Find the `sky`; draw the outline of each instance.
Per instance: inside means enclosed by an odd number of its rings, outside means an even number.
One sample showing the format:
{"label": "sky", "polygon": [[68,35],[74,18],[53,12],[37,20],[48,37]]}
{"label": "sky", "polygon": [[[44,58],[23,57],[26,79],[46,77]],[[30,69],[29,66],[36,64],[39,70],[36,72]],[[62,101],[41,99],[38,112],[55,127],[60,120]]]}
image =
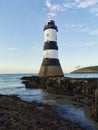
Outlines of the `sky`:
{"label": "sky", "polygon": [[98,9],[98,0],[0,0],[0,73],[38,73],[42,62],[43,57],[44,35],[43,28],[46,23],[49,19],[53,19],[58,27],[58,32],[57,36],[58,40],[57,42],[59,49],[58,51],[59,55],[59,59],[64,73],[68,73],[76,69],[88,66],[93,66],[98,65]]}

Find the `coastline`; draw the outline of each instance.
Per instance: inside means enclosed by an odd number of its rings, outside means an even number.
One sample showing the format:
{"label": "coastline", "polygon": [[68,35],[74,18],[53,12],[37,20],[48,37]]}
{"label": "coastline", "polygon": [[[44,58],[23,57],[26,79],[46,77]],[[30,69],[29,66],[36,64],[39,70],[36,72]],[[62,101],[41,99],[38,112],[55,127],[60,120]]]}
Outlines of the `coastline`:
{"label": "coastline", "polygon": [[84,106],[82,105],[86,105],[90,107],[90,114],[89,116],[94,120],[97,122],[98,122],[98,78],[75,78],[59,77],[45,77],[47,78],[35,76],[30,76],[32,77],[24,77],[20,79],[22,79],[24,84],[25,84],[26,88],[36,88],[36,89],[38,88],[45,89],[47,92],[52,93],[63,95],[70,96],[72,96],[73,103],[74,105],[78,104]]}
{"label": "coastline", "polygon": [[85,128],[82,128],[78,123],[74,123],[66,119],[61,117],[57,112],[55,106],[41,103],[35,102],[36,101],[31,102],[27,102],[22,100],[18,97],[14,95],[0,95],[0,130],[15,130],[19,129],[24,130],[75,130],[85,130]]}

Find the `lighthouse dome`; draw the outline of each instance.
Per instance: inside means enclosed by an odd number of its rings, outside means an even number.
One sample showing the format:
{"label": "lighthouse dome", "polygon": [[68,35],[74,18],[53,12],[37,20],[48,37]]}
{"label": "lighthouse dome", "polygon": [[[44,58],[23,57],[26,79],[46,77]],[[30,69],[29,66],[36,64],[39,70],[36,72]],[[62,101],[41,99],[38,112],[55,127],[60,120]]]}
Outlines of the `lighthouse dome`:
{"label": "lighthouse dome", "polygon": [[44,27],[44,31],[47,29],[56,29],[54,30],[58,31],[58,29],[56,25],[55,24],[54,20],[49,20],[45,26]]}

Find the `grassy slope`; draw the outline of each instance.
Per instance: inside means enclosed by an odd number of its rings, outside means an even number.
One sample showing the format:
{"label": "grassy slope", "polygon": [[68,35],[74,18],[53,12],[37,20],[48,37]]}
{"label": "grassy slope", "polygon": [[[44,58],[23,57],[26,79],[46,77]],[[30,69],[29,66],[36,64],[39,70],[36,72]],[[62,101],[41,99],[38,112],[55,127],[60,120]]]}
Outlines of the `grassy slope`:
{"label": "grassy slope", "polygon": [[92,67],[87,67],[76,70],[71,73],[98,73],[98,66],[90,66]]}

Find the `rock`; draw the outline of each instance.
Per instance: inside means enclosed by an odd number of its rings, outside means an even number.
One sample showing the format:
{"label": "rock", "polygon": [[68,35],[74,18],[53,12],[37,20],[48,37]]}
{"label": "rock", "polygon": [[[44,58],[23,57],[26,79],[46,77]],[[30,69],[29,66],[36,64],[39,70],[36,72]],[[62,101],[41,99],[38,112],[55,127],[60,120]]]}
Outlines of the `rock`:
{"label": "rock", "polygon": [[[52,106],[45,104],[39,103],[32,101],[34,102],[27,102],[23,101],[19,98],[15,96],[10,96],[4,95],[6,96],[0,95],[0,130],[79,130],[86,130],[77,123],[74,123],[66,119],[60,117],[57,112],[54,106]],[[38,109],[41,108],[43,109]]]}
{"label": "rock", "polygon": [[[46,89],[48,92],[57,94],[64,95],[73,96],[73,103],[76,104],[77,104],[77,102],[87,105],[91,107],[94,106],[95,108],[94,112],[95,111],[96,112],[95,116],[93,116],[94,114],[91,115],[97,120],[98,104],[98,87],[97,89],[98,79],[96,78],[88,78],[88,79],[86,78],[82,79],[78,78],[74,78],[58,77],[49,77],[45,78],[43,77],[33,76],[31,77],[23,77],[22,80],[23,78],[23,83],[25,84],[27,88],[39,88]],[[93,114],[93,109],[92,112]]]}
{"label": "rock", "polygon": [[94,105],[92,105],[91,110],[91,116],[97,123],[98,121],[98,86],[95,90],[95,98]]}

